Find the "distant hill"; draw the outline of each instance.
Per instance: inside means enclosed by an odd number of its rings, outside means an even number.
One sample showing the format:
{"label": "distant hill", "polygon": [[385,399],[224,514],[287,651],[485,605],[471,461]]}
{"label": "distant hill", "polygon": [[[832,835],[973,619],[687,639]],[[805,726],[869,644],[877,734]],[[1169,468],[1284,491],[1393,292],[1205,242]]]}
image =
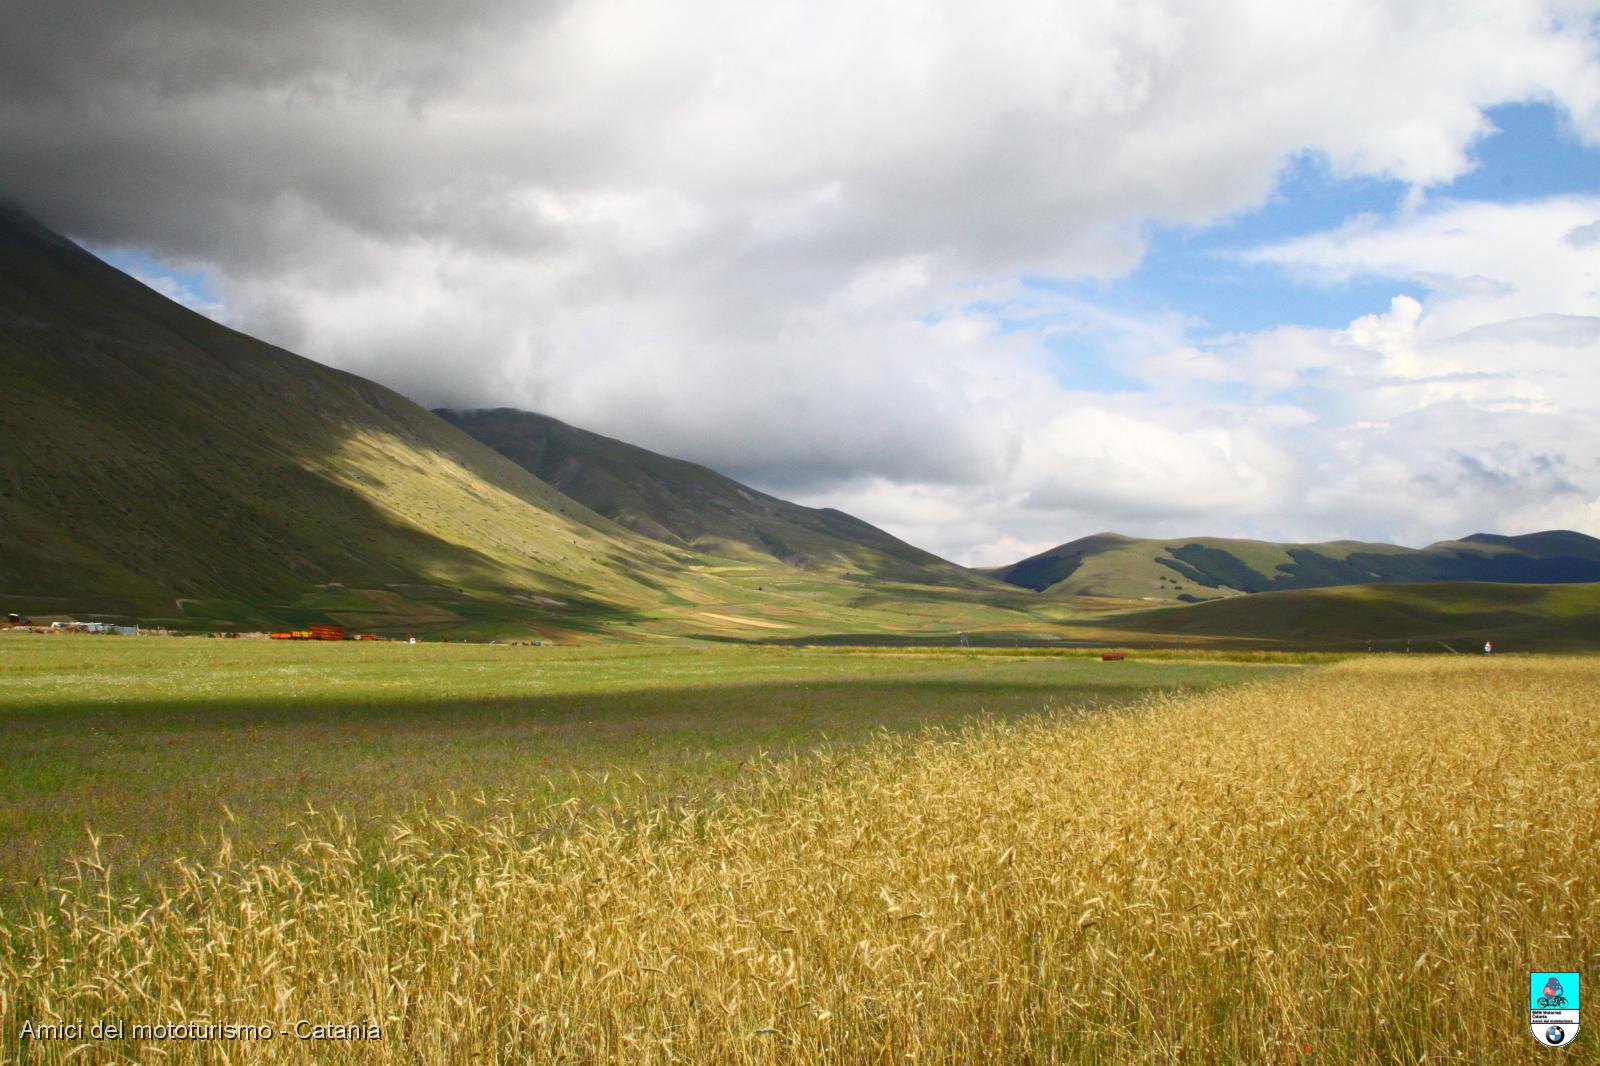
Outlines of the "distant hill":
{"label": "distant hill", "polygon": [[471,411],[438,410],[434,412],[598,513],[663,544],[737,557],[758,557],[798,569],[859,571],[883,579],[980,587],[991,583],[839,510],[805,507],[765,494],[698,464],[674,458],[572,426],[544,415],[503,408]]}
{"label": "distant hill", "polygon": [[1600,581],[1600,540],[1573,531],[1551,531],[1517,536],[1478,534],[1417,549],[1388,544],[1348,541],[1296,544],[1204,537],[1137,539],[1108,532],[1080,538],[1011,565],[985,571],[1007,583],[1056,596],[1092,596],[1191,602],[1238,594],[1388,582],[1459,581],[1552,584]]}
{"label": "distant hill", "polygon": [[1386,584],[1283,591],[1122,614],[1099,623],[1107,628],[1143,636],[1174,636],[1349,649],[1441,651],[1478,652],[1487,639],[1501,651],[1600,650],[1600,584],[1535,585],[1476,582],[1439,582],[1424,584]]}

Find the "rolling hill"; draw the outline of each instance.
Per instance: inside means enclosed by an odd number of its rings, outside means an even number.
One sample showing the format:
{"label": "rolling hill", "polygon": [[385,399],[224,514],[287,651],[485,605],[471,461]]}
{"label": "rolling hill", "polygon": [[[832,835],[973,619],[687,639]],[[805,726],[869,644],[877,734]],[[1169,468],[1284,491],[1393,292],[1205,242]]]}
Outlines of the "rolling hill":
{"label": "rolling hill", "polygon": [[1183,606],[1165,607],[1117,615],[1100,623],[1109,629],[1134,637],[1220,638],[1253,645],[1359,649],[1473,652],[1489,639],[1501,651],[1600,650],[1600,584],[1535,585],[1481,582],[1437,582],[1421,584],[1384,584],[1267,592]]}
{"label": "rolling hill", "polygon": [[599,514],[666,545],[803,570],[860,573],[879,579],[973,588],[991,586],[991,581],[914,547],[861,520],[837,510],[808,508],[765,494],[700,465],[662,455],[537,414],[509,409],[466,411],[436,410],[437,414]]}
{"label": "rolling hill", "polygon": [[[715,472],[532,414],[505,410],[431,413],[383,386],[263,343],[192,312],[112,268],[15,208],[0,207],[0,610],[48,616],[125,618],[189,629],[244,629],[331,620],[356,629],[484,639],[493,636],[805,640],[822,635],[909,642],[970,632],[1008,641],[1063,637],[1087,621],[1109,632],[1284,639],[1364,640],[1362,634],[1546,627],[1551,635],[1594,626],[1589,608],[1558,589],[1528,592],[1522,583],[1600,581],[1600,540],[1561,530],[1512,538],[1481,534],[1420,549],[1351,542],[1293,545],[1209,538],[1143,540],[1102,533],[983,575],[951,564],[837,510],[805,508],[753,490]],[[1314,593],[1319,587],[1385,581],[1502,582],[1424,592]],[[1251,606],[1207,602],[1169,614],[1129,609],[1129,599],[1207,600],[1249,593]]]}
{"label": "rolling hill", "polygon": [[[1027,620],[1007,586],[957,568],[838,512],[812,511],[755,494],[702,470],[620,446],[575,445],[600,479],[700,476],[707,491],[660,514],[679,532],[630,528],[588,507],[458,428],[385,387],[253,339],[184,308],[101,261],[14,207],[0,207],[0,609],[33,615],[126,618],[178,628],[249,629],[325,620],[379,632],[417,631],[471,638],[518,635],[725,638],[848,630],[914,632]],[[749,509],[738,514],[715,508],[737,496]],[[620,459],[638,460],[648,471],[629,476]],[[638,509],[616,511],[638,528]],[[696,525],[693,509],[715,510]]]}
{"label": "rolling hill", "polygon": [[587,509],[425,410],[382,386],[252,339],[175,304],[53,233],[14,207],[0,210],[0,495],[5,512],[0,594],[17,609],[38,614],[67,611],[239,624],[294,620],[301,613],[439,620],[472,616],[472,606],[565,603],[575,616],[636,608],[662,598],[649,576],[675,569],[667,552]]}
{"label": "rolling hill", "polygon": [[1557,584],[1600,581],[1600,540],[1573,531],[1551,531],[1517,536],[1478,534],[1417,549],[1388,544],[1348,541],[1296,544],[1204,537],[1138,539],[1108,532],[1081,538],[1010,565],[985,571],[1007,583],[1058,597],[1087,596],[1192,602],[1239,594],[1389,582],[1475,582]]}

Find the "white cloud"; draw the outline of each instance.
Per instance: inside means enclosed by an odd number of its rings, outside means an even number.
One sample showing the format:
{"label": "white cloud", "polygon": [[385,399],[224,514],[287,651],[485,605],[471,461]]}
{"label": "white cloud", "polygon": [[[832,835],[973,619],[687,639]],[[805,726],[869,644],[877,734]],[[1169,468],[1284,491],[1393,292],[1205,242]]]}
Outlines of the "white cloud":
{"label": "white cloud", "polygon": [[1442,203],[1387,224],[1372,220],[1255,253],[1256,257],[1339,279],[1359,274],[1421,280],[1423,297],[1396,295],[1389,310],[1360,317],[1345,331],[1328,334],[1330,359],[1315,379],[1316,403],[1330,416],[1302,440],[1322,442],[1331,460],[1317,469],[1304,494],[1306,513],[1330,521],[1353,514],[1368,528],[1420,539],[1439,537],[1444,529],[1527,530],[1562,526],[1600,534],[1595,512],[1600,492],[1600,255],[1568,239],[1576,220],[1600,217],[1600,198],[1557,198],[1518,204]]}
{"label": "white cloud", "polygon": [[[1463,173],[1495,102],[1549,100],[1587,143],[1600,143],[1600,64],[1590,27],[1597,5],[1516,0],[1335,0],[1314,6],[1168,0],[833,3],[711,1],[691,11],[633,0],[538,4],[480,0],[454,6],[166,1],[106,8],[93,0],[22,0],[0,50],[0,185],[71,234],[206,264],[234,324],[434,403],[528,406],[783,490],[847,504],[933,548],[973,559],[1110,525],[1303,535],[1458,527],[1480,517],[1436,468],[1511,430],[1538,438],[1497,470],[1533,462],[1562,413],[1594,406],[1595,226],[1600,204],[1580,197],[1512,207],[1415,201],[1416,211],[1257,251],[1258,259],[1326,279],[1371,274],[1410,280],[1402,299],[1341,333],[1297,327],[1202,343],[1176,315],[1137,321],[1019,283],[1024,276],[1117,278],[1137,265],[1151,221],[1203,225],[1263,204],[1289,159],[1315,152],[1339,175],[1395,178],[1423,189]],[[1147,390],[1114,398],[1064,386],[1061,364],[1081,342]],[[1471,408],[1478,444],[1423,415],[1451,403]],[[1405,504],[1429,492],[1459,501],[1413,523]],[[1581,430],[1564,462],[1581,467]]]}
{"label": "white cloud", "polygon": [[1334,231],[1256,250],[1248,258],[1293,269],[1311,277],[1339,281],[1361,276],[1416,279],[1432,294],[1429,328],[1434,335],[1459,332],[1487,323],[1540,314],[1554,308],[1600,311],[1600,255],[1573,234],[1600,220],[1600,196],[1571,196],[1524,203],[1446,202],[1431,204],[1397,221],[1363,218]]}
{"label": "white cloud", "polygon": [[1600,243],[1600,220],[1585,225],[1577,226],[1567,232],[1565,239],[1573,248],[1586,249]]}
{"label": "white cloud", "polygon": [[1445,203],[1387,224],[1369,220],[1336,231],[1256,251],[1252,257],[1334,279],[1365,275],[1414,280],[1423,296],[1398,295],[1388,313],[1365,316],[1352,324],[1343,341],[1358,351],[1379,353],[1381,374],[1434,389],[1434,395],[1481,393],[1488,375],[1501,379],[1492,388],[1503,397],[1558,394],[1563,404],[1600,405],[1600,374],[1595,374],[1595,343],[1600,325],[1600,251],[1575,245],[1569,235],[1581,220],[1600,218],[1600,197],[1563,197],[1515,204]]}

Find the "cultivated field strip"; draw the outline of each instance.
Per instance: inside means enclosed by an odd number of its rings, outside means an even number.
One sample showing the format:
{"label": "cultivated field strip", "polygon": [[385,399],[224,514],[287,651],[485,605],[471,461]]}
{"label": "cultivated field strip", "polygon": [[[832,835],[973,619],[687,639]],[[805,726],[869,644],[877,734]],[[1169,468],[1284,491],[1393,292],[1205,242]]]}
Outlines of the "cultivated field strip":
{"label": "cultivated field strip", "polygon": [[[8,915],[0,927],[0,1057],[73,1062],[1176,1062],[1439,1062],[1596,1061],[1593,1025],[1564,1053],[1536,1048],[1522,1012],[1529,969],[1573,969],[1600,980],[1600,660],[1396,657],[1343,663],[1279,680],[1114,711],[978,725],[960,733],[884,739],[854,753],[761,766],[712,809],[533,810],[508,799],[498,817],[396,826],[379,869],[362,859],[333,819],[311,824],[299,860],[254,868],[228,857],[188,869],[180,886],[153,908],[97,897],[92,868],[52,914]],[[18,1041],[21,1024],[106,1020],[272,1024],[271,1041]],[[377,1022],[383,1037],[363,1042],[296,1039],[294,1022]]]}

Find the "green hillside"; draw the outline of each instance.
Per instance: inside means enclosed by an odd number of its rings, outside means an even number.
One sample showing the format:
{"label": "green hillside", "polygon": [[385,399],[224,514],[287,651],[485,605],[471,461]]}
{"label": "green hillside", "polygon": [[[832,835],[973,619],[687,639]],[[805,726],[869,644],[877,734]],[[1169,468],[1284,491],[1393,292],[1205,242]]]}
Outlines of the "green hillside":
{"label": "green hillside", "polygon": [[0,557],[0,595],[17,609],[37,614],[81,612],[241,624],[295,618],[300,608],[333,616],[383,615],[437,621],[473,615],[472,605],[560,602],[580,616],[639,607],[662,598],[648,575],[672,569],[667,554],[552,489],[516,465],[386,388],[254,340],[180,307],[11,209],[0,215],[0,502],[4,502],[6,547]]}
{"label": "green hillside", "polygon": [[[1138,540],[1109,533],[1083,539],[988,575],[957,567],[838,511],[802,507],[756,491],[709,470],[534,415],[504,410],[434,415],[380,385],[265,344],[206,319],[127,277],[14,209],[0,209],[0,610],[47,617],[116,618],[190,629],[254,629],[329,620],[359,630],[466,638],[632,639],[954,641],[960,632],[996,642],[1071,639],[1078,629],[1353,643],[1369,635],[1585,625],[1590,615],[1512,583],[1469,593],[1467,607],[1381,596],[1225,602],[1248,592],[1287,597],[1297,587],[1403,580],[1528,582],[1600,580],[1600,541],[1567,531],[1508,538],[1481,534],[1419,550],[1353,542],[1300,545],[1217,539]],[[1136,600],[1224,600],[1170,616],[1124,613]],[[1518,596],[1538,599],[1527,618]]]}
{"label": "green hillside", "polygon": [[[1002,584],[962,571],[837,512],[811,512],[764,497],[752,502],[774,542],[764,556],[713,515],[704,535],[646,536],[595,512],[452,425],[382,386],[252,339],[182,307],[100,261],[14,208],[0,208],[0,610],[32,615],[124,618],[188,628],[236,629],[332,620],[356,629],[469,637],[536,635],[559,638],[688,636],[726,638],[852,631],[910,633],[1027,624],[1031,607]],[[668,517],[681,528],[692,518],[682,507]]]}
{"label": "green hillside", "polygon": [[1202,537],[1138,539],[1105,533],[1075,540],[1011,565],[986,571],[1011,584],[1059,597],[1090,596],[1185,602],[1215,599],[1238,594],[1388,582],[1467,581],[1548,584],[1600,581],[1600,540],[1572,531],[1554,531],[1512,537],[1478,534],[1420,549],[1353,541],[1289,544],[1249,540]]}
{"label": "green hillside", "polygon": [[508,409],[468,411],[441,410],[434,412],[595,511],[639,533],[669,545],[782,565],[797,570],[854,572],[885,579],[974,588],[992,587],[992,581],[949,563],[841,511],[805,507],[762,493],[698,464],[664,456],[618,440],[573,427],[548,416]]}
{"label": "green hillside", "polygon": [[1277,591],[1198,604],[1134,612],[1102,620],[1099,625],[1131,634],[1238,639],[1295,645],[1393,650],[1409,645],[1418,650],[1442,651],[1441,644],[1463,653],[1480,649],[1486,639],[1502,651],[1600,649],[1600,584],[1531,585],[1503,583],[1439,582],[1423,584],[1380,584],[1308,590]]}

